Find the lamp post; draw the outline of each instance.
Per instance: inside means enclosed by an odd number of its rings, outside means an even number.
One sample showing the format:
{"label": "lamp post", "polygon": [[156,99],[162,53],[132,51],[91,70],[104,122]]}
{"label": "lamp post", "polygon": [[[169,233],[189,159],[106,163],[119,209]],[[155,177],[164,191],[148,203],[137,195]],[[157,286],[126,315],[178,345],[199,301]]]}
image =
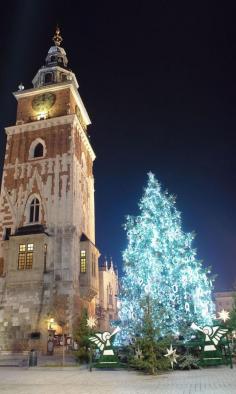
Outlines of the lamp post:
{"label": "lamp post", "polygon": [[50,318],[48,322],[48,337],[47,348],[47,352],[49,355],[53,355],[54,347],[53,339],[55,330],[54,331],[53,326],[55,323],[54,318]]}
{"label": "lamp post", "polygon": [[53,330],[52,324],[53,325],[55,321],[54,322],[54,318],[50,318],[49,323],[49,327],[48,328],[49,330]]}

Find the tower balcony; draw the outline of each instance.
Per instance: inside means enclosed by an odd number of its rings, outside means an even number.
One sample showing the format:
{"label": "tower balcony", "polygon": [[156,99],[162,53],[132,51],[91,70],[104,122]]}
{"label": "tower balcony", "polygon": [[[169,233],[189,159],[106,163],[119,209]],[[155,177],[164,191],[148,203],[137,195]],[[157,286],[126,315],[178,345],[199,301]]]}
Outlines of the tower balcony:
{"label": "tower balcony", "polygon": [[42,112],[36,115],[33,115],[29,117],[29,122],[33,122],[39,120],[43,120],[48,119],[53,116],[50,116],[50,112]]}
{"label": "tower balcony", "polygon": [[98,295],[99,291],[99,283],[98,262],[99,252],[95,245],[83,234],[82,234],[80,242],[80,269],[79,280],[80,294],[81,298],[85,299],[90,302],[94,298]]}

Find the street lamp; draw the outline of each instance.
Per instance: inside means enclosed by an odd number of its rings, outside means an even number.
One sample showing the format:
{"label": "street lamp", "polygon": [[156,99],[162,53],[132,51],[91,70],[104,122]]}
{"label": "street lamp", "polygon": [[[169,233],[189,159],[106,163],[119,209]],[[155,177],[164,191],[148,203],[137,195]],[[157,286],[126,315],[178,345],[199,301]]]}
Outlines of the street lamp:
{"label": "street lamp", "polygon": [[54,318],[50,318],[48,321],[48,333],[47,348],[47,352],[49,355],[53,355],[54,350],[54,346],[53,339],[55,330],[53,328],[53,324],[54,326],[55,322]]}
{"label": "street lamp", "polygon": [[48,330],[53,330],[53,325],[55,322],[54,318],[50,318],[49,321]]}

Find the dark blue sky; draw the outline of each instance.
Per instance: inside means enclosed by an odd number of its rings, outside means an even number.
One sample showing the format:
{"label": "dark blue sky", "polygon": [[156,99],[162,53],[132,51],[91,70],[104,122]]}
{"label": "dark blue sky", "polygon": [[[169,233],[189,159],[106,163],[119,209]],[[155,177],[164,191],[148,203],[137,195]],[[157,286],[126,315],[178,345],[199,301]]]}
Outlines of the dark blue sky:
{"label": "dark blue sky", "polygon": [[79,90],[92,121],[90,129],[91,141],[97,156],[95,164],[96,212],[96,235],[98,247],[103,254],[112,255],[115,262],[121,267],[121,252],[126,246],[126,237],[122,227],[126,214],[135,214],[147,178],[146,174],[150,169],[169,192],[177,196],[177,207],[182,213],[183,226],[186,231],[196,231],[196,245],[199,257],[207,266],[212,265],[213,273],[218,274],[215,287],[219,290],[231,288],[236,278],[236,158],[236,4],[230,2],[200,1],[196,2],[167,0],[139,2],[51,1],[22,1],[9,1],[1,10],[0,41],[1,61],[0,84],[1,88],[0,95],[1,159],[4,151],[4,127],[14,124],[16,104],[11,94],[22,80],[26,88],[31,87],[31,80],[45,60],[57,22],[61,27],[65,47],[69,60],[69,65],[76,74],[80,85]]}

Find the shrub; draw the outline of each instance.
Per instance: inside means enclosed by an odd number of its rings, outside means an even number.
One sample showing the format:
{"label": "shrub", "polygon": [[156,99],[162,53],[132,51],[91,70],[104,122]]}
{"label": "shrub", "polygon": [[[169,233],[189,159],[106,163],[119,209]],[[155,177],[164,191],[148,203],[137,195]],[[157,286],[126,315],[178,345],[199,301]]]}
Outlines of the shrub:
{"label": "shrub", "polygon": [[186,354],[178,358],[178,365],[179,369],[183,370],[198,369],[199,369],[199,359],[190,354]]}
{"label": "shrub", "polygon": [[84,347],[82,348],[80,348],[77,352],[76,350],[75,355],[76,361],[82,364],[84,363],[88,363],[89,361],[89,351]]}

